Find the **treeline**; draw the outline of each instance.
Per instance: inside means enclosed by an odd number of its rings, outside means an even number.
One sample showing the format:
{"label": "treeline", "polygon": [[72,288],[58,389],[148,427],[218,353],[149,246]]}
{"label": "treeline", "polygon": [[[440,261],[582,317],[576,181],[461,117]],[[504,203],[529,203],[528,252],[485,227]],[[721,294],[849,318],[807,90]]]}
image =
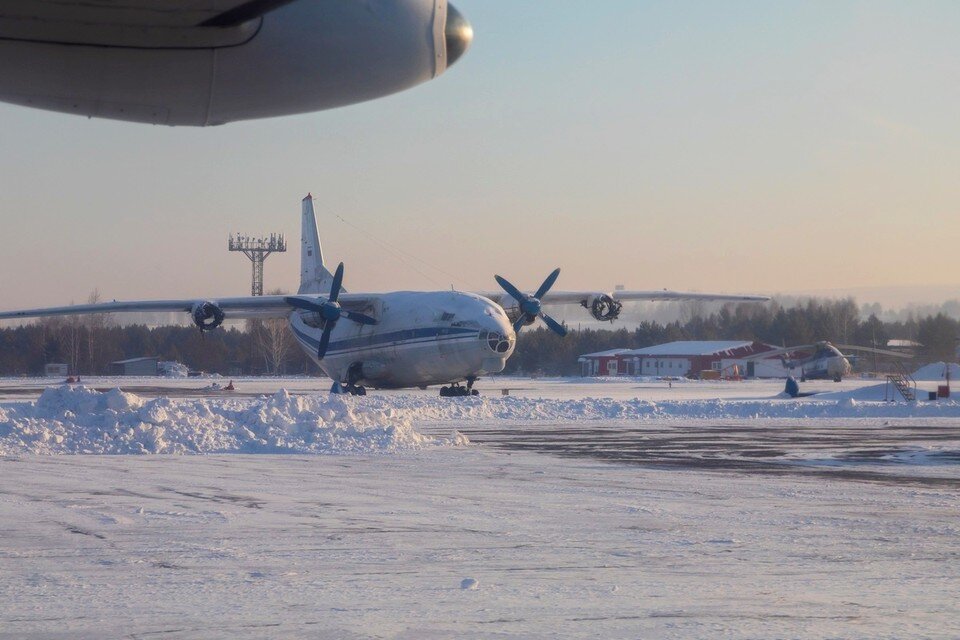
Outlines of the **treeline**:
{"label": "treeline", "polygon": [[143,356],[157,356],[162,360],[182,362],[192,370],[225,375],[250,374],[284,374],[317,373],[318,369],[295,343],[285,322],[250,322],[240,327],[222,328],[201,334],[196,327],[174,326],[149,327],[144,325],[119,326],[89,316],[85,318],[54,318],[24,326],[0,329],[0,376],[42,374],[46,363],[67,363],[72,373],[91,375],[110,373],[110,362]]}
{"label": "treeline", "polygon": [[[509,373],[542,373],[548,375],[575,375],[579,372],[578,355],[616,348],[637,348],[678,340],[757,340],[777,345],[807,344],[824,338],[840,344],[884,347],[890,338],[910,339],[924,344],[919,354],[926,360],[953,360],[960,331],[960,322],[940,313],[926,317],[886,323],[872,315],[864,319],[853,299],[840,300],[810,300],[801,305],[786,307],[777,303],[728,305],[715,312],[705,313],[694,304],[684,312],[685,320],[667,323],[643,322],[634,329],[615,328],[572,331],[563,339],[547,329],[523,329],[518,339],[518,348],[506,367]],[[47,362],[66,362],[74,374],[109,374],[112,361],[145,356],[181,362],[194,370],[226,375],[319,373],[318,369],[295,342],[284,320],[257,322],[201,334],[195,327],[173,326],[151,327],[143,325],[118,326],[109,316],[90,316],[79,318],[51,318],[29,325],[0,329],[0,376],[41,374]]]}

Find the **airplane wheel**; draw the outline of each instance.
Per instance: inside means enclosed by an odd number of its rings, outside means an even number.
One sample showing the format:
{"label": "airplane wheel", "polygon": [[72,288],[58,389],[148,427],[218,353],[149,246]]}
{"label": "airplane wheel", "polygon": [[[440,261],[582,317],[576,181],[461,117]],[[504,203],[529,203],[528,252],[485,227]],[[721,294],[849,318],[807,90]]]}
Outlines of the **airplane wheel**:
{"label": "airplane wheel", "polygon": [[472,389],[470,395],[475,396],[479,396],[480,394],[478,390],[474,389]]}
{"label": "airplane wheel", "polygon": [[365,387],[361,386],[357,386],[354,390],[354,395],[359,396],[366,396],[367,394]]}
{"label": "airplane wheel", "polygon": [[450,388],[445,386],[440,388],[440,392],[439,393],[440,397],[448,397],[451,395],[450,392]]}

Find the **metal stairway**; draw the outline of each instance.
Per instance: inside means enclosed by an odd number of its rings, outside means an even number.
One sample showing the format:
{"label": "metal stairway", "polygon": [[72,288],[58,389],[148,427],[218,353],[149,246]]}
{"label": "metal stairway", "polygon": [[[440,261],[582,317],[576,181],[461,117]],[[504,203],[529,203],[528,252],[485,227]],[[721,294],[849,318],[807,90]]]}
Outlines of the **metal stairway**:
{"label": "metal stairway", "polygon": [[[916,396],[917,384],[910,374],[906,371],[901,363],[895,362],[897,372],[886,375],[889,390],[890,385],[897,390],[902,398],[908,402],[916,401]],[[895,394],[891,389],[888,399],[885,391],[885,398],[891,401],[895,401]]]}

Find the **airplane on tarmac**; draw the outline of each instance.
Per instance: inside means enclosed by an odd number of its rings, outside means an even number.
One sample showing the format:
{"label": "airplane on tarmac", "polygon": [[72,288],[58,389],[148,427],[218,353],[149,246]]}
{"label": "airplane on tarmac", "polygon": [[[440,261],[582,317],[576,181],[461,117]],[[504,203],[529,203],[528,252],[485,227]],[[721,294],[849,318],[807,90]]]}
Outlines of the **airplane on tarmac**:
{"label": "airplane on tarmac", "polygon": [[617,291],[612,294],[592,291],[551,292],[561,270],[553,271],[535,293],[525,293],[500,276],[495,278],[505,291],[482,294],[456,291],[367,293],[348,293],[343,287],[344,263],[332,273],[325,267],[311,195],[302,200],[301,282],[297,295],[285,295],[102,303],[17,311],[0,312],[0,320],[63,315],[129,312],[187,312],[201,332],[218,328],[226,319],[286,318],[298,343],[334,382],[332,391],[366,395],[365,384],[380,388],[411,388],[442,384],[441,396],[477,394],[472,385],[482,375],[500,372],[515,349],[517,332],[540,319],[561,336],[568,330],[544,312],[545,305],[581,305],[597,320],[613,320],[618,316],[624,301],[655,300],[761,301],[769,298],[758,296],[685,293],[666,291]]}
{"label": "airplane on tarmac", "polygon": [[[849,376],[852,371],[850,360],[859,357],[854,355],[845,355],[839,349],[869,352],[892,357],[909,358],[909,355],[897,352],[853,345],[835,345],[827,341],[819,341],[812,344],[789,347],[764,352],[744,359],[753,360],[780,355],[781,360],[786,368],[792,370],[800,367],[800,381],[830,379],[839,383],[843,377]],[[791,354],[813,349],[811,355],[806,356],[795,359],[786,357]]]}
{"label": "airplane on tarmac", "polygon": [[0,5],[0,101],[86,116],[157,124],[202,126],[328,109],[389,95],[440,76],[467,51],[474,34],[465,17],[445,0],[35,0],[1,0]]}

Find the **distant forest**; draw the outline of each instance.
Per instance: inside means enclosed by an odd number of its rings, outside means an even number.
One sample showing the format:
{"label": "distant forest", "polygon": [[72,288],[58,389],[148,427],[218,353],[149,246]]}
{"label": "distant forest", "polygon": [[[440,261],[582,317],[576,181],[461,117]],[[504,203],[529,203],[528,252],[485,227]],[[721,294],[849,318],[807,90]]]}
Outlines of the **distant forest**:
{"label": "distant forest", "polygon": [[[960,323],[942,313],[887,323],[872,315],[864,319],[854,300],[812,300],[786,308],[777,303],[728,305],[713,313],[689,312],[686,320],[667,323],[643,322],[633,330],[615,328],[571,331],[565,339],[543,328],[522,330],[519,337],[517,350],[508,363],[506,373],[536,373],[544,375],[576,375],[579,371],[577,357],[582,354],[616,348],[637,348],[677,340],[758,340],[777,345],[803,344],[825,339],[844,344],[884,347],[889,338],[912,339],[924,344],[918,356],[924,361],[954,360]],[[91,316],[75,318],[49,318],[30,325],[0,329],[0,375],[39,375],[47,362],[69,363],[72,372],[86,375],[109,373],[111,361],[143,356],[159,356],[161,360],[178,361],[197,371],[227,375],[285,375],[321,373],[294,341],[285,321],[249,322],[242,327],[222,328],[201,335],[195,327],[173,326],[117,325],[110,316]]]}

